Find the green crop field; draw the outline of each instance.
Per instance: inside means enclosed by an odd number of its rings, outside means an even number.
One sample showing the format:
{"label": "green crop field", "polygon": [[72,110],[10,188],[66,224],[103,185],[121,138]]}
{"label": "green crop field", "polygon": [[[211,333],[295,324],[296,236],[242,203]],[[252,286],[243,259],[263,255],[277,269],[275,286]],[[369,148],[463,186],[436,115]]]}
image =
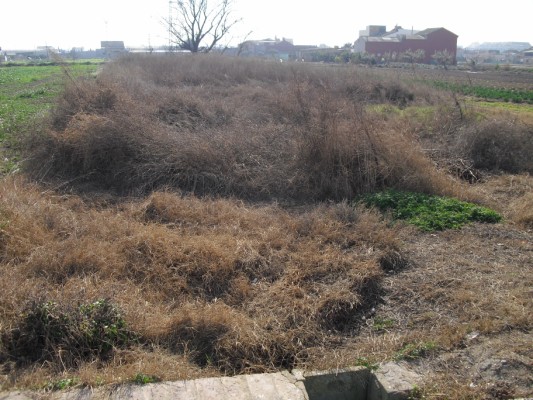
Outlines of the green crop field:
{"label": "green crop field", "polygon": [[454,91],[468,96],[472,96],[484,99],[498,100],[501,101],[517,103],[526,103],[533,104],[533,91],[525,89],[511,89],[477,85],[457,84],[441,81],[435,81],[434,85],[439,88]]}
{"label": "green crop field", "polygon": [[57,95],[61,92],[66,80],[70,77],[88,76],[95,73],[98,67],[98,63],[72,63],[65,66],[48,64],[44,65],[9,65],[0,67],[0,144],[2,155],[0,163],[0,171],[13,168],[13,156],[10,161],[6,161],[5,154],[6,148],[11,148],[17,132],[33,118],[40,115],[49,109]]}

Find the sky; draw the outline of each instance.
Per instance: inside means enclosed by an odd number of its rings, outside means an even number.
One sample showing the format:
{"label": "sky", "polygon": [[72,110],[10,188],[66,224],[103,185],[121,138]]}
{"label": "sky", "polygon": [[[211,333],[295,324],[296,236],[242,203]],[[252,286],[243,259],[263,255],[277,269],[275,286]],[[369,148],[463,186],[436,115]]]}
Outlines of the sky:
{"label": "sky", "polygon": [[[443,0],[439,1],[423,0],[335,0],[321,1],[299,0],[233,0],[232,16],[240,21],[230,32],[224,45],[236,45],[245,39],[288,38],[293,40],[294,44],[339,46],[354,42],[367,25],[385,25],[388,30],[398,25],[408,29],[422,30],[428,28],[443,27],[458,35],[458,45],[465,47],[476,42],[496,42],[511,41],[530,42],[533,46],[533,0],[508,0],[501,2],[482,0]],[[39,46],[51,46],[65,51],[75,47],[82,47],[87,50],[100,48],[100,40],[122,40],[127,47],[168,45],[168,29],[164,21],[169,15],[169,0],[0,0],[0,45],[4,50],[15,49],[33,49]],[[219,0],[208,0],[214,3]]]}

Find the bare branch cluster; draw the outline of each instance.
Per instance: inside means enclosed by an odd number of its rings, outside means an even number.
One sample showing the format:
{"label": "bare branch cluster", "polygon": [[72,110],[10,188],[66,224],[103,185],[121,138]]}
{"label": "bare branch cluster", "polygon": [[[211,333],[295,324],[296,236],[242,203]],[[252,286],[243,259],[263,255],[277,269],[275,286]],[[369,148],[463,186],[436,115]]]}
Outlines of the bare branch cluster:
{"label": "bare branch cluster", "polygon": [[172,40],[179,48],[193,52],[208,52],[212,50],[236,23],[240,21],[239,19],[231,19],[231,0],[221,0],[215,4],[206,0],[178,0],[172,4],[174,11],[174,16],[166,20]]}

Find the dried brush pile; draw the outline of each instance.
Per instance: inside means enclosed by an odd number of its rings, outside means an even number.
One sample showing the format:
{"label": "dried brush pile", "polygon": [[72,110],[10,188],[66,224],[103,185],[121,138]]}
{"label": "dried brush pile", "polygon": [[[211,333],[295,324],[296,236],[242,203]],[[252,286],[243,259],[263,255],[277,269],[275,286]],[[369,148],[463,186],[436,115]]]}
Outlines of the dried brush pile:
{"label": "dried brush pile", "polygon": [[364,110],[368,102],[406,103],[416,99],[416,88],[410,89],[392,77],[388,83],[360,69],[304,65],[289,65],[211,56],[150,57],[127,57],[106,66],[97,79],[72,82],[57,103],[49,122],[28,137],[26,170],[37,180],[66,182],[83,189],[112,191],[123,194],[139,194],[166,187],[202,195],[233,196],[245,199],[280,199],[313,200],[353,198],[357,194],[391,186],[427,192],[442,192],[445,185],[429,161],[408,135]]}
{"label": "dried brush pile", "polygon": [[500,118],[492,120],[485,120],[476,124],[471,124],[463,129],[459,136],[458,145],[466,156],[473,161],[474,167],[486,170],[509,173],[533,173],[533,161],[531,157],[533,153],[533,127],[511,118]]}

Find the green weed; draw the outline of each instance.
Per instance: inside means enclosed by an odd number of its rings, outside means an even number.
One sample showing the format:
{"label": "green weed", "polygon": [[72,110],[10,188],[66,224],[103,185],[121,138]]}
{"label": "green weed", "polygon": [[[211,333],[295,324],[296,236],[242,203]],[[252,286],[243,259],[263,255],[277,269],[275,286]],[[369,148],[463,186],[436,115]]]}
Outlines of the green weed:
{"label": "green weed", "polygon": [[18,162],[19,160],[17,156],[12,156],[14,157],[8,158],[6,157],[1,160],[0,161],[0,174],[6,174],[13,173],[17,172],[19,168],[19,164]]}
{"label": "green weed", "polygon": [[376,317],[373,322],[372,329],[375,331],[379,332],[384,331],[388,329],[390,329],[394,327],[396,322],[394,319],[388,318],[384,318]]}
{"label": "green weed", "polygon": [[136,340],[136,336],[127,329],[125,322],[116,307],[107,300],[98,300],[92,303],[71,307],[61,306],[54,302],[32,303],[23,314],[17,328],[3,335],[0,342],[2,346],[1,351],[13,357],[23,357],[29,360],[38,361],[54,361],[65,367],[77,366],[82,360],[105,359],[111,355],[114,347],[124,347]]}
{"label": "green weed", "polygon": [[131,335],[126,328],[126,323],[116,308],[107,300],[98,300],[89,304],[83,304],[79,306],[79,328],[86,342],[87,348],[96,349],[100,353],[106,353],[110,351],[115,344],[127,343]]}
{"label": "green weed", "polygon": [[394,358],[396,361],[403,360],[414,360],[428,355],[433,351],[437,349],[437,345],[433,342],[429,341],[430,342],[414,343],[410,343],[406,345],[395,354]]}
{"label": "green weed", "polygon": [[384,212],[389,212],[395,220],[405,220],[424,231],[438,231],[448,229],[457,229],[470,222],[476,222],[495,223],[501,221],[502,217],[496,212],[490,209],[470,203],[460,201],[456,199],[418,193],[389,190],[383,192],[373,193],[362,197],[361,202],[369,207],[375,207]]}
{"label": "green weed", "polygon": [[45,389],[49,391],[55,391],[64,390],[71,387],[75,386],[79,383],[79,379],[75,378],[66,378],[55,381],[48,382],[45,386]]}
{"label": "green weed", "polygon": [[527,105],[522,104],[510,103],[499,102],[480,100],[470,100],[469,104],[475,104],[476,106],[491,109],[511,111],[515,112],[519,112],[528,114],[533,112],[533,109]]}
{"label": "green weed", "polygon": [[424,392],[419,386],[415,384],[411,390],[409,394],[408,400],[422,400],[427,398]]}
{"label": "green weed", "polygon": [[158,377],[151,375],[147,375],[142,373],[138,373],[133,377],[132,381],[137,384],[141,385],[145,385],[146,384],[160,382],[160,380]]}
{"label": "green weed", "polygon": [[380,366],[376,363],[371,361],[366,357],[358,357],[355,362],[354,365],[364,367],[371,371],[376,371],[379,367]]}

